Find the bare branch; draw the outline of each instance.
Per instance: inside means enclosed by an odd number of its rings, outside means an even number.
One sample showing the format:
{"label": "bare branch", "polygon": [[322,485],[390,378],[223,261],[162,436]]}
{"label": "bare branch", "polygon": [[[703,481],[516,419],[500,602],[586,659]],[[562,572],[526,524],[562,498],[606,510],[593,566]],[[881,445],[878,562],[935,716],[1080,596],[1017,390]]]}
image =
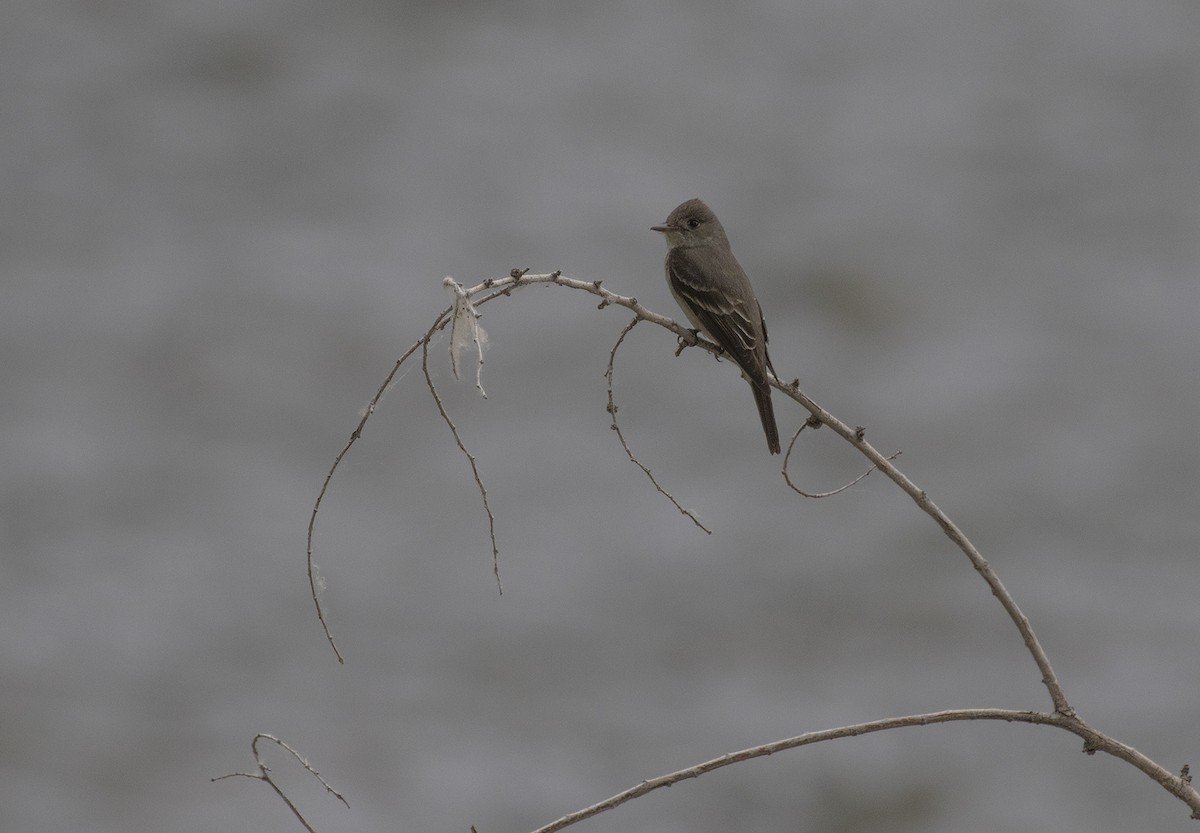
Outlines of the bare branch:
{"label": "bare branch", "polygon": [[[1054,726],[1082,737],[1086,754],[1103,751],[1138,768],[1191,808],[1193,818],[1200,819],[1200,794],[1191,785],[1190,771],[1186,766],[1176,775],[1140,752],[1096,730],[1080,718],[1070,704],[1042,646],[1029,621],[991,566],[967,537],[931,499],[892,463],[899,453],[885,457],[865,440],[865,429],[843,423],[800,391],[798,380],[785,384],[774,378],[770,383],[811,413],[805,426],[827,425],[873,463],[871,469],[847,486],[818,497],[843,491],[877,468],[899,486],[942,530],[965,555],[990,588],[1010,618],[1038,668],[1054,708],[1052,713],[989,709],[968,709],[909,716],[811,733],[730,754],[644,783],[539,829],[536,833],[550,833],[651,791],[744,760],[811,743],[907,726],[965,720],[1002,720]],[[656,324],[675,334],[682,344],[697,346],[719,356],[719,350],[672,320],[643,307],[634,297],[619,295],[603,288],[600,281],[586,282],[564,277],[560,272],[531,276],[527,270],[513,270],[507,278],[488,279],[474,287],[459,290],[467,300],[481,293],[475,307],[509,295],[518,287],[538,283],[553,283],[600,297],[599,309],[615,305],[631,310],[636,318],[627,324],[611,350],[607,372],[610,415],[628,456],[641,467],[657,488],[698,525],[704,527],[666,493],[630,450],[618,427],[612,381],[616,352],[626,336],[640,320]],[[467,451],[437,392],[428,369],[428,345],[433,333],[447,325],[452,309],[444,311],[427,332],[398,361],[369,404],[364,416],[328,472],[309,521],[308,548],[309,580],[322,626],[326,625],[317,596],[318,583],[312,557],[312,540],[315,517],[335,469],[361,434],[364,425],[403,362],[422,347],[422,367],[435,404],[470,463],[488,516],[493,550],[493,566],[499,583],[497,546],[494,532],[495,520],[473,456]],[[783,473],[788,485],[800,493],[787,473],[790,446]]]}
{"label": "bare branch", "polygon": [[613,386],[615,355],[626,336],[641,319],[635,317],[622,331],[611,351],[605,374],[608,398],[607,410],[611,418],[611,429],[616,432],[620,442],[630,461],[636,464],[648,477],[657,491],[663,495],[683,514],[691,519],[693,523],[709,535],[713,532],[707,527],[689,510],[684,507],[669,493],[661,485],[648,468],[632,452],[618,423],[617,416],[618,407],[615,403]]}
{"label": "bare branch", "polygon": [[[690,767],[649,779],[593,805],[571,813],[536,830],[532,833],[554,833],[578,822],[612,809],[655,790],[698,777],[718,769],[748,760],[807,745],[901,728],[962,721],[992,720],[1054,726],[1078,734],[1089,742],[1120,744],[1091,730],[1083,731],[1077,719],[1058,714],[1004,709],[985,708],[950,710],[890,718],[808,733],[726,754]],[[1118,755],[1144,771],[1195,809],[1196,794],[1185,771],[1176,777],[1146,759],[1137,761]],[[1151,768],[1143,767],[1149,761]]]}
{"label": "bare branch", "polygon": [[320,508],[335,472],[350,449],[361,437],[365,425],[392,382],[403,363],[420,347],[425,344],[435,330],[444,325],[450,310],[446,310],[441,314],[433,327],[404,353],[396,362],[364,410],[362,417],[346,443],[336,456],[326,476],[312,509],[307,529],[307,573],[313,602],[326,637],[339,662],[343,665],[345,661],[334,640],[319,600],[320,583],[313,556],[313,544],[315,524]]}
{"label": "bare branch", "polygon": [[[877,468],[873,465],[853,480],[839,487],[829,491],[817,493],[811,493],[799,488],[793,481],[790,474],[790,465],[792,452],[796,442],[804,429],[810,426],[810,421],[806,421],[794,434],[785,452],[782,473],[786,484],[794,491],[806,498],[819,499],[830,497],[842,493],[863,480]],[[886,459],[894,460],[902,453],[897,451]],[[816,422],[816,428],[821,424]]]}
{"label": "bare branch", "polygon": [[597,815],[655,790],[706,774],[727,766],[793,748],[842,738],[859,736],[890,729],[966,720],[999,720],[1040,724],[1055,724],[1056,716],[1041,713],[1001,709],[963,709],[898,717],[813,732],[726,754],[690,767],[650,779],[595,804],[569,814],[536,830],[532,833],[554,833],[580,821]]}
{"label": "bare branch", "polygon": [[[827,425],[845,439],[910,496],[924,512],[928,513],[967,557],[989,586],[1014,624],[1039,669],[1055,710],[1066,715],[1074,714],[1047,656],[1030,623],[995,572],[967,537],[929,497],[865,439],[865,428],[848,426],[801,392],[796,382],[786,385],[775,379],[772,384],[811,413],[817,422]],[[639,319],[662,326],[681,338],[715,354],[716,348],[696,338],[692,332],[673,321],[644,307],[633,297],[619,295],[603,288],[600,281],[586,282],[564,277],[560,271],[538,276],[515,272],[507,278],[486,281],[465,291],[469,295],[482,290],[493,290],[492,294],[482,299],[480,305],[502,294],[508,295],[515,286],[546,282],[581,290],[600,297],[603,306],[620,305],[632,310]]]}
{"label": "bare branch", "polygon": [[342,794],[333,788],[297,751],[281,740],[269,734],[259,733],[252,740],[252,751],[258,771],[257,773],[236,772],[212,778],[213,782],[235,777],[243,777],[262,781],[269,785],[296,817],[309,833],[317,833],[307,821],[296,806],[272,778],[270,769],[263,759],[259,746],[259,740],[271,741],[292,755],[304,769],[316,778],[325,788],[327,792],[333,795],[349,809],[349,804]]}
{"label": "bare branch", "polygon": [[456,427],[446,410],[430,374],[428,366],[428,340],[425,341],[422,353],[422,369],[427,385],[442,418],[449,428],[461,452],[466,456],[482,499],[483,505],[488,518],[489,532],[493,554],[493,569],[499,593],[503,594],[498,565],[498,547],[495,534],[495,518],[490,506],[488,494],[480,476],[475,456],[467,450]]}
{"label": "bare branch", "polygon": [[990,565],[967,537],[929,497],[865,439],[865,430],[860,427],[852,428],[835,417],[800,391],[795,384],[785,385],[775,382],[776,387],[803,406],[822,424],[827,425],[863,454],[882,472],[914,500],[919,507],[936,521],[943,531],[967,557],[991,589],[1015,625],[1022,639],[1042,674],[1042,680],[1049,693],[1055,711],[1070,716],[1074,713],[1051,666],[1048,658],[1029,621]]}
{"label": "bare branch", "polygon": [[[361,438],[365,425],[392,384],[401,367],[420,347],[423,351],[423,368],[437,407],[450,428],[459,447],[468,458],[484,500],[484,506],[489,518],[489,529],[493,548],[494,570],[498,586],[502,594],[498,570],[498,551],[494,530],[494,518],[473,457],[466,450],[453,423],[449,420],[430,378],[427,366],[428,346],[435,333],[445,328],[453,319],[456,307],[452,306],[442,311],[428,330],[397,359],[363,411],[362,417],[345,444],[336,456],[326,475],[311,512],[307,530],[306,544],[307,572],[312,600],[325,635],[339,662],[344,665],[345,660],[333,637],[323,608],[319,600],[322,583],[313,557],[315,524],[322,504],[336,470],[355,443]],[[477,336],[473,339],[479,348],[479,367],[482,367],[482,347]],[[477,377],[477,386],[483,394],[482,385]],[[466,296],[480,288],[464,291]]]}

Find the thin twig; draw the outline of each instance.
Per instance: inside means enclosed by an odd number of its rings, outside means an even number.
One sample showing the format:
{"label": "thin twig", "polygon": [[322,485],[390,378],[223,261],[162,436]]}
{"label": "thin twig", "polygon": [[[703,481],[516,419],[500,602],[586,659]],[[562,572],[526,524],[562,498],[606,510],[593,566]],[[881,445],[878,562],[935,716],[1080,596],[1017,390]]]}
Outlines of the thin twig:
{"label": "thin twig", "polygon": [[[403,363],[420,347],[425,344],[433,331],[437,328],[437,324],[407,350],[396,362],[364,410],[362,417],[346,443],[336,456],[326,476],[312,509],[307,529],[307,572],[313,602],[326,637],[339,662],[343,665],[345,661],[334,640],[319,599],[319,580],[313,556],[314,531],[318,513],[335,472],[350,449],[361,437],[365,425],[392,382]],[[444,320],[449,311],[444,311],[438,321]]]}
{"label": "thin twig", "polygon": [[252,741],[252,751],[258,772],[254,773],[235,772],[209,779],[213,782],[235,777],[243,777],[266,782],[306,829],[312,833],[317,833],[307,821],[296,806],[272,778],[270,769],[263,759],[259,746],[259,740],[271,741],[292,755],[304,769],[316,778],[325,788],[327,792],[333,795],[349,809],[349,803],[342,794],[336,790],[294,749],[285,742],[270,734],[258,733]]}
{"label": "thin twig", "polygon": [[[782,474],[787,485],[794,491],[806,498],[819,499],[830,497],[844,492],[863,480],[878,468],[873,465],[853,480],[839,487],[829,491],[817,493],[810,493],[798,487],[793,481],[790,475],[790,465],[792,452],[800,435],[809,424],[805,422],[793,435],[784,456]],[[903,453],[898,450],[887,458],[892,461]]]}
{"label": "thin twig", "polygon": [[503,593],[499,572],[498,559],[499,552],[495,532],[495,518],[490,505],[488,494],[480,475],[475,456],[468,451],[456,427],[446,410],[430,374],[428,366],[428,340],[422,348],[422,370],[432,397],[443,420],[449,428],[461,452],[466,456],[482,499],[483,506],[488,517],[489,533],[493,554],[493,569],[499,593]]}
{"label": "thin twig", "polygon": [[699,520],[692,512],[681,505],[674,496],[665,490],[647,467],[632,452],[619,425],[617,418],[618,407],[615,402],[613,385],[615,357],[618,350],[628,333],[636,326],[640,319],[635,317],[621,332],[611,350],[605,374],[608,400],[607,409],[611,419],[611,429],[615,431],[627,457],[641,469],[650,480],[657,491],[666,497],[679,511],[690,519],[699,528],[711,535],[712,531]]}

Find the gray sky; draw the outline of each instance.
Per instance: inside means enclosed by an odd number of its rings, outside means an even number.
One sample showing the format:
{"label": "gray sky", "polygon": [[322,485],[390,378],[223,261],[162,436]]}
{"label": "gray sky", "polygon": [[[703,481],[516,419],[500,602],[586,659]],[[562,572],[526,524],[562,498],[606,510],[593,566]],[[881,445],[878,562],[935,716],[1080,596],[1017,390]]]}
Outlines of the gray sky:
{"label": "gray sky", "polygon": [[[80,4],[17,0],[0,11],[0,281],[0,488],[1,827],[5,830],[293,831],[299,827],[260,784],[208,779],[249,765],[252,734],[269,730],[296,746],[349,798],[348,811],[273,759],[319,830],[528,830],[647,778],[753,744],[861,720],[954,707],[1050,708],[1031,659],[972,568],[894,486],[875,475],[836,499],[804,502],[785,489],[737,370],[639,326],[617,356],[617,393],[625,436],[665,485],[715,531],[704,536],[655,492],[608,431],[603,367],[627,314],[561,288],[535,287],[485,308],[487,401],[450,377],[445,339],[435,345],[433,373],[493,497],[505,595],[495,593],[486,523],[471,476],[413,366],[390,392],[334,482],[317,528],[317,554],[346,667],[335,664],[311,609],[304,570],[304,526],[325,472],[391,364],[447,304],[444,275],[472,284],[521,266],[596,281],[679,319],[660,272],[664,244],[649,228],[681,200],[700,195],[718,212],[765,308],[775,368],[890,454],[974,539],[1031,617],[1075,706],[1095,724],[1172,768],[1200,761],[1198,566],[1200,357],[1200,8],[1170,1],[1009,4],[928,0],[713,4],[190,2]],[[953,725],[797,750],[681,785],[589,823],[588,830],[1103,831],[1192,829],[1185,808],[1131,767],[1081,756],[1075,738],[1032,727]],[[830,431],[802,436],[792,474],[809,489],[832,489],[863,467]],[[776,394],[784,444],[806,415]]]}

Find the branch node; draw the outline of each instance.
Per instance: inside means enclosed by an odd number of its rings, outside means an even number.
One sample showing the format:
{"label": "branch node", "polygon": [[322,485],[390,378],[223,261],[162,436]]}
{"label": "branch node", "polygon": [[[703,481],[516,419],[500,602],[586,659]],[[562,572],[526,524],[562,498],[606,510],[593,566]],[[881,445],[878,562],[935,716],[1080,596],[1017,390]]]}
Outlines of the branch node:
{"label": "branch node", "polygon": [[854,435],[856,439],[860,441],[864,438],[866,429],[862,426],[856,426],[854,431]]}

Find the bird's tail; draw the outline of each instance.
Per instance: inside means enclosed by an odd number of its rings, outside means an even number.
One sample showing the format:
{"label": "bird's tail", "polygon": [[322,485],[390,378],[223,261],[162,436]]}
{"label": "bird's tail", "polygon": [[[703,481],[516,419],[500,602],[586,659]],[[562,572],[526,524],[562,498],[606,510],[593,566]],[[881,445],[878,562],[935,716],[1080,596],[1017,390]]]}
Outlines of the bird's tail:
{"label": "bird's tail", "polygon": [[773,409],[770,385],[765,383],[760,385],[751,382],[752,388],[762,424],[771,454],[779,454],[781,450],[777,425]]}

